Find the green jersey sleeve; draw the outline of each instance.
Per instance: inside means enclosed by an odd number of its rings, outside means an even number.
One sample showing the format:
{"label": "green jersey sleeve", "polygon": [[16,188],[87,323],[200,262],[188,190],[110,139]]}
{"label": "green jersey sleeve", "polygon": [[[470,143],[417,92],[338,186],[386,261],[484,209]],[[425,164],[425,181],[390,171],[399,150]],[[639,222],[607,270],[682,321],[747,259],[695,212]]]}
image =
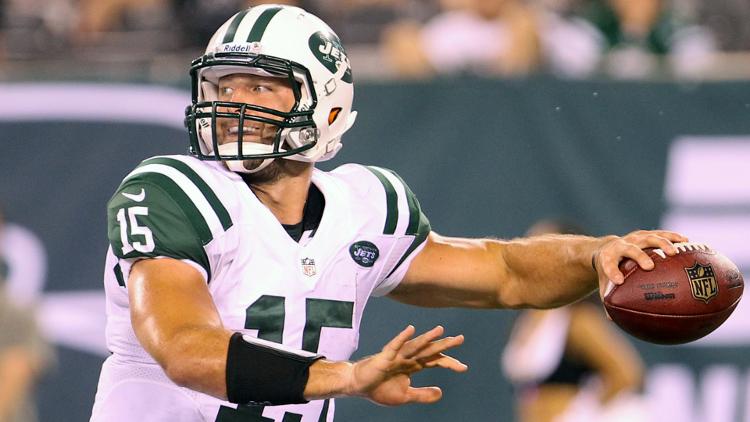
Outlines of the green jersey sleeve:
{"label": "green jersey sleeve", "polygon": [[166,176],[156,173],[143,173],[127,179],[118,189],[108,204],[107,216],[108,224],[108,237],[113,252],[118,258],[127,259],[165,256],[181,260],[185,259],[193,261],[203,267],[210,280],[210,264],[204,247],[212,238],[211,232],[196,206],[180,187]]}

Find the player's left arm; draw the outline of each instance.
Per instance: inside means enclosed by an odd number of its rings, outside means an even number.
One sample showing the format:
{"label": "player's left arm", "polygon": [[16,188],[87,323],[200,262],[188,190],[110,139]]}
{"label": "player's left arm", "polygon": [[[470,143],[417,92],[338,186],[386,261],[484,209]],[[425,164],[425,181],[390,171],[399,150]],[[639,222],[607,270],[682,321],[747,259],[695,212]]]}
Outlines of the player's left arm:
{"label": "player's left arm", "polygon": [[[570,235],[547,235],[509,240],[452,238],[430,232],[424,247],[414,259],[400,284],[388,296],[404,303],[430,307],[514,308],[528,307],[545,308],[560,306],[578,300],[599,287],[601,295],[609,280],[620,285],[625,278],[617,266],[623,258],[633,258],[643,269],[652,270],[654,263],[643,250],[650,247],[661,248],[670,256],[678,252],[671,242],[688,241],[685,237],[677,233],[660,230],[648,231],[640,230],[624,236],[593,237]],[[592,267],[592,258],[595,262],[596,272]]]}

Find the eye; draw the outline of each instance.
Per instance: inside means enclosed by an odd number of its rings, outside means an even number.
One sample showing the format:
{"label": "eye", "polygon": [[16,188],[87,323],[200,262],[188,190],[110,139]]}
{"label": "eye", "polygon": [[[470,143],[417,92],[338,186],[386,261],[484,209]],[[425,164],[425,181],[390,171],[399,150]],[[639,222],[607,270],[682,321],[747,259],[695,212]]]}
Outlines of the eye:
{"label": "eye", "polygon": [[225,86],[226,87],[220,87],[219,90],[219,94],[224,97],[226,97],[231,96],[234,90],[233,89],[233,88]]}
{"label": "eye", "polygon": [[272,90],[271,86],[268,84],[257,84],[252,87],[252,91],[259,93],[271,92]]}

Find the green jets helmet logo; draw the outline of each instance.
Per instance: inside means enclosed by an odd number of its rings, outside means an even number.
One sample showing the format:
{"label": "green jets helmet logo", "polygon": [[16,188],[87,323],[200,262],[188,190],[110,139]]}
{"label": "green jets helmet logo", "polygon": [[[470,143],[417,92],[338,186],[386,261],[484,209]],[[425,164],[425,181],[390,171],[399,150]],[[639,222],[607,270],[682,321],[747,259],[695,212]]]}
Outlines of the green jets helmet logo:
{"label": "green jets helmet logo", "polygon": [[331,73],[335,74],[338,69],[338,62],[342,66],[346,66],[346,70],[340,80],[348,83],[352,83],[353,79],[349,60],[339,38],[333,33],[319,31],[310,36],[308,44],[313,54],[321,64],[327,68]]}

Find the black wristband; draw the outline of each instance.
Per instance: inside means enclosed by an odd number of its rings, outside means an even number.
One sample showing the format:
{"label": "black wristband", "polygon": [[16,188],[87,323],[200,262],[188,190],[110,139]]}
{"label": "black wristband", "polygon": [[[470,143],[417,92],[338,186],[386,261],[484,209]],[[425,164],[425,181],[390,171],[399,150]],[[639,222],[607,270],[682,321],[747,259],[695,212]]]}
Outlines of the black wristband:
{"label": "black wristband", "polygon": [[309,377],[309,366],[323,356],[301,351],[292,351],[274,343],[250,338],[246,341],[241,333],[234,333],[230,339],[226,367],[226,381],[228,401],[239,404],[256,404],[273,405],[307,403],[303,393]]}

